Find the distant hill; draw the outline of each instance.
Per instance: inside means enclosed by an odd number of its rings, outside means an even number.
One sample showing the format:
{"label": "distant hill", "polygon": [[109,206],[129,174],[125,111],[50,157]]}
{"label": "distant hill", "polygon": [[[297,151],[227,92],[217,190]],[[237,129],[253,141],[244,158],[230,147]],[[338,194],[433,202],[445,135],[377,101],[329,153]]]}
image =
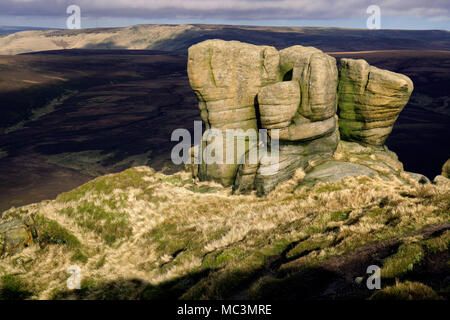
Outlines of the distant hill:
{"label": "distant hill", "polygon": [[424,49],[445,50],[450,50],[450,32],[441,30],[378,30],[308,27],[268,27],[217,25],[137,25],[123,28],[99,28],[75,30],[46,30],[17,32],[0,38],[0,55],[6,55],[49,50],[74,49],[117,49],[156,50],[185,52],[190,45],[207,39],[218,38],[226,40],[236,40],[261,45],[273,45],[279,49],[297,44],[317,47],[325,51],[348,51],[381,50],[387,49],[394,50],[420,50]]}
{"label": "distant hill", "polygon": [[0,26],[0,36],[5,35],[11,34],[24,31],[31,31],[46,30],[50,30],[50,28],[29,27],[26,26]]}

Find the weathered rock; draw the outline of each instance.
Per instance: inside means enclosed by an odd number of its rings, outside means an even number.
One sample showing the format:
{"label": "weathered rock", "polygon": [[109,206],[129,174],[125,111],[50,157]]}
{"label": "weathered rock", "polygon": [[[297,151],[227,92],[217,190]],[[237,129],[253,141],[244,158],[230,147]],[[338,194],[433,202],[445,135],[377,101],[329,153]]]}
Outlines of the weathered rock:
{"label": "weathered rock", "polygon": [[433,183],[437,185],[441,185],[445,186],[446,185],[450,186],[450,179],[443,176],[441,175],[439,175],[434,178]]}
{"label": "weathered rock", "polygon": [[333,154],[339,142],[339,134],[337,130],[325,137],[304,142],[299,141],[289,142],[280,140],[278,170],[274,170],[272,174],[268,174],[270,167],[274,165],[269,162],[267,164],[261,163],[255,177],[255,185],[258,195],[262,195],[267,194],[273,190],[278,183],[285,181],[291,178],[298,168],[306,168],[315,164],[323,160],[333,158]]}
{"label": "weathered rock", "polygon": [[[258,130],[255,107],[256,97],[260,88],[280,80],[279,61],[279,53],[275,48],[268,46],[257,46],[236,41],[208,40],[189,47],[188,70],[190,83],[198,98],[201,117],[206,125],[207,129],[212,128],[223,131],[227,129]],[[213,180],[230,186],[234,181],[239,164],[207,164],[203,163],[199,169],[199,178],[203,180]],[[223,153],[224,159],[227,152],[225,137],[223,143]],[[235,156],[240,159],[248,149]],[[203,150],[212,142],[204,141]]]}
{"label": "weathered rock", "polygon": [[421,174],[417,173],[409,172],[405,171],[406,174],[410,176],[409,177],[415,181],[420,184],[430,184],[431,182],[427,177]]}
{"label": "weathered rock", "polygon": [[378,175],[377,171],[371,169],[365,166],[359,164],[346,162],[334,161],[327,161],[327,162],[320,164],[307,173],[304,180],[304,184],[313,184],[317,182],[332,182],[341,180],[347,177],[354,176],[366,176],[373,177]]}
{"label": "weathered rock", "polygon": [[447,178],[450,178],[450,159],[448,159],[444,164],[442,168],[442,173],[441,175]]}
{"label": "weathered rock", "polygon": [[301,100],[298,115],[313,121],[318,121],[332,118],[336,112],[336,95],[338,76],[335,58],[332,57],[315,48],[296,45],[280,51],[280,63],[281,71],[284,77],[288,76],[292,73],[292,81],[298,81],[301,93]]}
{"label": "weathered rock", "polygon": [[286,81],[284,82],[280,82],[264,87],[259,90],[258,97],[259,108],[261,124],[262,128],[269,129],[278,129],[285,128],[289,126],[300,105],[300,91],[298,82],[294,81]]}
{"label": "weathered rock", "polygon": [[337,126],[337,122],[338,118],[334,116],[326,120],[313,122],[307,119],[303,119],[297,118],[295,123],[291,125],[287,128],[280,129],[279,136],[279,140],[300,141],[305,141],[319,138],[330,133],[334,132]]}
{"label": "weathered rock", "polygon": [[33,240],[32,232],[29,225],[24,222],[20,220],[16,220],[6,221],[0,220],[0,256],[7,255],[11,255],[23,248],[30,245]]}
{"label": "weathered rock", "polygon": [[[213,128],[223,131],[227,129],[254,129],[263,128],[269,130],[269,134],[273,137],[271,130],[279,128],[279,161],[274,163],[259,159],[256,163],[247,160],[242,164],[227,164],[205,163],[203,155],[202,164],[189,166],[192,173],[201,180],[214,180],[226,185],[234,184],[234,192],[245,192],[256,188],[259,194],[267,194],[280,182],[289,179],[298,168],[305,168],[317,159],[331,159],[339,141],[339,134],[337,128],[336,101],[338,73],[335,59],[315,48],[298,46],[285,49],[279,52],[273,47],[251,45],[234,41],[208,40],[193,46],[189,49],[188,72],[191,85],[198,98],[201,115],[207,129]],[[255,145],[249,144],[247,148],[236,153],[236,159],[243,159]],[[215,139],[208,140],[204,137],[202,141],[202,153]],[[227,152],[225,137],[223,143],[223,160]]]}
{"label": "weathered rock", "polygon": [[276,82],[280,80],[279,63],[279,54],[275,48],[268,46],[259,46],[243,43],[236,41],[208,40],[189,47],[188,67],[189,81],[198,98],[202,118],[207,126],[222,129],[240,129],[257,128],[254,102],[259,88]]}
{"label": "weathered rock", "polygon": [[[279,183],[291,178],[298,169],[309,169],[325,161],[338,171],[332,175],[324,165],[310,175],[310,179],[327,181],[355,174],[379,175],[385,180],[392,174],[398,174],[403,171],[403,166],[396,156],[383,145],[399,113],[407,102],[412,91],[412,82],[408,77],[369,66],[364,60],[341,59],[338,91],[338,72],[335,59],[315,48],[295,46],[279,51],[272,47],[251,45],[234,41],[208,40],[189,48],[188,71],[191,85],[198,97],[201,116],[208,129],[213,128],[222,132],[228,129],[239,130],[267,129],[268,136],[279,145],[278,158],[271,157],[277,153],[268,146],[268,154],[258,157],[256,162],[248,158],[261,142],[257,139],[243,136],[249,143],[239,151],[234,143],[227,145],[234,150],[235,158],[242,160],[233,164],[206,163],[204,154],[202,164],[189,167],[193,175],[201,180],[214,180],[225,185],[233,185],[233,192],[242,193],[256,189],[259,195],[267,194]],[[209,139],[204,135],[201,146],[202,152],[216,141],[223,142],[218,152],[225,158],[228,151],[225,137]],[[341,119],[336,116],[336,103],[339,102]],[[344,139],[357,142],[340,142],[340,134]],[[337,165],[329,160],[340,160]]]}
{"label": "weathered rock", "polygon": [[233,193],[238,194],[242,193],[246,193],[256,189],[255,182],[256,176],[260,163],[252,164],[247,162],[240,165],[236,177],[233,187]]}
{"label": "weathered rock", "polygon": [[[288,108],[289,112],[282,111],[276,127],[280,129],[279,140],[298,141],[305,141],[319,138],[329,134],[335,131],[337,118],[335,118],[336,109],[337,71],[335,59],[319,50],[311,47],[293,46],[280,51],[280,67],[285,79],[289,76],[292,80],[286,83],[297,82],[300,89],[300,102],[296,113],[293,112],[293,107]],[[261,91],[263,98],[259,102],[264,108],[261,112],[262,118],[267,112],[267,103],[263,102],[267,94],[264,87]],[[292,104],[297,96],[291,90]],[[283,86],[283,84],[277,84],[269,93],[275,92],[277,86]],[[274,116],[277,108],[272,108],[270,115]],[[290,122],[284,115],[293,115]],[[279,101],[286,101],[285,97]]]}
{"label": "weathered rock", "polygon": [[350,142],[341,140],[338,146],[334,156],[336,160],[355,163],[367,166],[372,169],[377,170],[383,173],[391,173],[396,174],[403,171],[403,164],[398,159],[397,155],[393,152],[389,150],[387,146],[363,145],[357,142]]}
{"label": "weathered rock", "polygon": [[397,119],[399,114],[407,103],[413,89],[413,83],[407,76],[389,71],[379,69],[368,64],[365,60],[341,59],[339,71],[338,105],[339,111],[339,124],[342,140],[359,141],[374,145],[383,145],[388,136],[391,132],[394,124]]}

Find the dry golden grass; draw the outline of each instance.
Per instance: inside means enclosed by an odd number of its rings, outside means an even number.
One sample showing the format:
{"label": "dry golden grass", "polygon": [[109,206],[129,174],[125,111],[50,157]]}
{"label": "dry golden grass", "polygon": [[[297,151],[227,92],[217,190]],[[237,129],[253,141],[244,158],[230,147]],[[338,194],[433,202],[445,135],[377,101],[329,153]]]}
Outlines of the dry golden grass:
{"label": "dry golden grass", "polygon": [[[294,178],[280,185],[264,199],[254,195],[231,195],[231,189],[209,182],[196,183],[186,171],[167,176],[146,167],[136,167],[117,174],[104,176],[70,192],[60,195],[57,199],[10,210],[4,213],[4,218],[31,215],[40,216],[60,226],[57,230],[66,230],[65,237],[79,242],[75,249],[66,240],[43,247],[33,246],[13,256],[0,260],[0,275],[13,274],[32,286],[34,299],[71,297],[66,288],[66,269],[73,264],[81,266],[84,288],[77,294],[76,298],[105,298],[104,290],[112,290],[117,298],[150,298],[175,290],[174,296],[188,298],[226,298],[244,282],[248,282],[270,257],[278,255],[294,243],[299,243],[286,254],[291,258],[301,257],[309,265],[348,252],[364,244],[403,235],[430,225],[449,222],[450,199],[448,186],[420,185],[412,181],[406,183],[397,178],[388,181],[378,177],[350,177],[338,182],[318,184],[312,187],[299,187],[297,182],[302,180],[304,173],[298,172]],[[393,267],[403,263],[393,261],[389,270],[392,277],[396,276]],[[114,283],[119,289],[113,291],[107,283]],[[139,283],[129,283],[129,279],[137,279]],[[176,282],[176,290],[169,286]],[[178,283],[179,278],[187,281]]]}

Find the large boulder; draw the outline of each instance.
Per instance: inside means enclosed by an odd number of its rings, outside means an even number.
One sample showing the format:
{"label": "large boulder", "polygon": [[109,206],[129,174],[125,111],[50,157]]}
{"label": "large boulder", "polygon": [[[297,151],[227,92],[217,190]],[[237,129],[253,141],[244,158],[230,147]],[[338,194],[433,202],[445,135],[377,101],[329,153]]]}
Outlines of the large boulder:
{"label": "large boulder", "polygon": [[356,60],[352,59],[340,59],[339,76],[338,102],[339,114],[339,124],[342,140],[358,141],[374,145],[383,145],[388,136],[391,132],[394,124],[402,110],[408,101],[413,89],[413,83],[407,76],[371,66],[364,60],[360,59]]}
{"label": "large boulder", "polygon": [[242,129],[257,128],[255,109],[255,99],[260,87],[280,81],[279,62],[279,53],[274,47],[253,45],[236,41],[208,40],[192,46],[188,49],[188,70],[190,85],[198,97],[201,116],[207,127],[213,127],[219,129]]}
{"label": "large boulder", "polygon": [[14,220],[6,221],[0,219],[0,257],[7,255],[12,255],[20,250],[26,246],[29,246],[33,241],[33,233],[34,223],[31,218],[24,221],[20,220]]}
{"label": "large boulder", "polygon": [[[188,49],[188,73],[191,86],[198,98],[201,117],[205,124],[207,129],[213,128],[222,131],[224,137],[226,129],[258,130],[255,104],[257,95],[260,88],[279,81],[281,76],[279,68],[279,53],[274,47],[266,46],[259,46],[243,43],[236,41],[208,40],[192,46]],[[203,180],[213,180],[229,186],[234,183],[236,173],[238,169],[238,164],[205,164],[204,160],[198,171],[199,177]],[[223,159],[227,153],[225,137],[223,143]],[[203,139],[203,150],[212,142]],[[241,158],[248,149],[236,155],[237,159]]]}
{"label": "large boulder", "polygon": [[298,114],[312,121],[318,121],[332,118],[336,112],[336,94],[338,79],[338,71],[336,65],[336,59],[315,48],[296,45],[280,51],[280,66],[283,77],[291,77],[292,80],[299,83],[302,99],[299,108]]}
{"label": "large boulder", "polygon": [[258,97],[259,111],[260,115],[261,127],[267,129],[283,129],[289,127],[289,126],[299,107],[300,103],[300,91],[298,82],[294,81],[286,81],[284,82],[280,82],[264,87],[259,90]]}
{"label": "large boulder", "polygon": [[341,140],[334,155],[335,159],[341,161],[356,163],[367,166],[372,169],[377,170],[386,174],[394,174],[398,175],[404,171],[403,164],[398,160],[398,156],[393,152],[389,150],[387,146],[378,146],[363,144],[356,142],[345,141]]}

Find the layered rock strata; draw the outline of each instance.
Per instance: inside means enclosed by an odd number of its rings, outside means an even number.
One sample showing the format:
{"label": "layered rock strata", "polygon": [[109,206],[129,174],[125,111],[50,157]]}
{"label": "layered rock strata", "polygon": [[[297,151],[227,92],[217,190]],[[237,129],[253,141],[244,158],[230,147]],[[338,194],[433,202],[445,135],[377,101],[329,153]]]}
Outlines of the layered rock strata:
{"label": "layered rock strata", "polygon": [[[201,180],[214,180],[227,186],[233,185],[234,192],[246,192],[254,189],[261,195],[269,193],[278,183],[291,178],[298,169],[310,170],[315,166],[328,161],[336,161],[334,156],[340,140],[355,141],[363,145],[382,146],[391,131],[396,119],[408,100],[413,88],[411,80],[406,76],[373,67],[363,60],[341,59],[339,72],[334,58],[313,47],[294,46],[279,51],[269,46],[258,46],[235,41],[207,40],[189,48],[188,71],[190,83],[198,98],[201,117],[207,129],[214,129],[223,135],[204,136],[200,145],[190,151],[200,157],[201,163],[190,165],[193,175]],[[226,133],[228,129],[241,131],[264,129],[263,136],[258,135],[250,136],[244,134],[245,148],[238,148],[235,143],[227,143]],[[203,152],[218,140],[220,149],[215,149],[225,160],[227,153],[233,150],[236,162],[231,163],[211,163]],[[252,161],[252,152],[259,150],[257,161]],[[349,166],[337,166],[349,170]],[[358,172],[370,172],[359,168]],[[339,104],[339,118],[336,112]],[[268,140],[264,145],[261,140]]]}

